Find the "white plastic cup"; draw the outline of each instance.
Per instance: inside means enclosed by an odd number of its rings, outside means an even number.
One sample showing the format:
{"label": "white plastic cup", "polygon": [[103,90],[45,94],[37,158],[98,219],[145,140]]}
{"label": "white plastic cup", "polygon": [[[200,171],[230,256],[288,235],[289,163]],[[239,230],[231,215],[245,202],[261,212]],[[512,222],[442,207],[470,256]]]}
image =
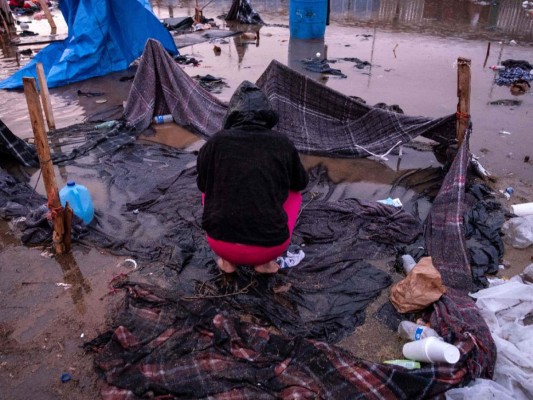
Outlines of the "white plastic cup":
{"label": "white plastic cup", "polygon": [[518,216],[524,216],[533,215],[533,202],[529,202],[531,203],[525,203],[513,205],[510,207],[512,213]]}
{"label": "white plastic cup", "polygon": [[419,361],[432,363],[437,362],[445,362],[450,364],[454,364],[460,359],[460,353],[458,348],[435,337],[428,337],[424,339],[407,343],[403,347],[403,355],[408,359]]}

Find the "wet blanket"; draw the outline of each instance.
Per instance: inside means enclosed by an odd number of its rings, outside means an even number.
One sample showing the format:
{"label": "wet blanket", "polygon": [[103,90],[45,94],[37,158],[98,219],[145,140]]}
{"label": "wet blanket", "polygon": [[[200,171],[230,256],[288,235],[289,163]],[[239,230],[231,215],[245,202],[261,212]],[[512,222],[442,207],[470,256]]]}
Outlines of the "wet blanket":
{"label": "wet blanket", "polygon": [[[311,340],[300,335],[286,335],[245,317],[250,310],[235,309],[233,296],[189,296],[172,285],[165,286],[118,281],[114,287],[126,290],[124,309],[111,330],[88,344],[87,348],[96,351],[95,360],[97,366],[104,374],[108,385],[102,393],[104,399],[137,399],[163,395],[171,398],[230,399],[317,398],[322,399],[407,399],[432,398],[455,386],[463,385],[477,377],[491,378],[496,355],[490,332],[468,294],[472,282],[462,231],[461,215],[463,211],[464,185],[469,148],[464,144],[454,162],[431,212],[431,225],[428,229],[428,248],[449,290],[433,307],[426,317],[437,332],[460,349],[460,361],[454,365],[438,364],[426,365],[415,371],[396,366],[377,364],[362,360],[324,341]],[[289,291],[288,280],[276,282],[276,278],[266,277],[273,285],[260,286],[263,293],[270,291],[275,295]],[[299,279],[312,264],[295,266]],[[239,291],[246,292],[251,288],[241,286]],[[309,291],[313,291],[313,285],[307,286]]]}
{"label": "wet blanket", "polygon": [[23,165],[29,167],[38,167],[38,161],[36,152],[34,146],[31,145],[14,135],[1,119],[0,121],[0,154],[13,158]]}
{"label": "wet blanket", "polygon": [[[455,115],[434,119],[403,115],[363,104],[290,69],[277,61],[272,62],[256,83],[266,94],[280,118],[276,129],[290,138],[301,153],[341,157],[363,157],[373,154],[382,154],[420,135],[445,143],[454,138]],[[208,137],[220,130],[227,106],[205,90],[182,70],[154,39],[147,43],[128,98],[125,114],[126,121],[137,130],[144,130],[149,126],[154,115],[172,114],[177,123],[204,137]]]}
{"label": "wet blanket", "polygon": [[241,23],[250,24],[262,24],[264,23],[260,16],[253,8],[251,4],[250,0],[233,0],[231,7],[225,19],[227,21],[236,21]]}

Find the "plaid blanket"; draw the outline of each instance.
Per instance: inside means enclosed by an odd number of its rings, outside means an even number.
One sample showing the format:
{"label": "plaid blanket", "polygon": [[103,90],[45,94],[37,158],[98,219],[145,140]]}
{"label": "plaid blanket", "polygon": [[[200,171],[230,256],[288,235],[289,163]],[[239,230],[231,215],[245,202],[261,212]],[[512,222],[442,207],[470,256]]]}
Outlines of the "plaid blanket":
{"label": "plaid blanket", "polygon": [[453,365],[441,363],[425,364],[419,370],[407,370],[401,367],[374,363],[359,359],[333,345],[300,337],[286,337],[262,326],[243,320],[231,305],[221,299],[193,299],[182,297],[174,291],[151,285],[127,282],[115,286],[126,290],[126,304],[113,330],[97,338],[86,346],[96,351],[95,363],[104,374],[108,385],[102,392],[103,398],[110,400],[152,398],[199,399],[416,399],[440,397],[448,389],[466,384],[476,377],[488,378],[492,376],[496,353],[490,332],[474,304],[468,296],[470,272],[461,232],[462,203],[469,145],[466,139],[453,163],[431,212],[428,245],[435,263],[450,291],[440,299],[426,317],[443,338],[458,347],[461,355],[459,362]]}
{"label": "plaid blanket", "polygon": [[[274,59],[256,83],[266,94],[280,118],[276,130],[289,136],[300,152],[333,157],[363,157],[373,153],[380,155],[403,143],[407,142],[420,135],[445,143],[454,137],[455,115],[434,119],[409,116],[365,105],[294,71]],[[143,130],[148,127],[154,115],[172,114],[177,123],[205,137],[209,137],[221,129],[227,106],[204,89],[184,72],[155,40],[148,40],[128,97],[125,113],[126,121],[138,130]]]}

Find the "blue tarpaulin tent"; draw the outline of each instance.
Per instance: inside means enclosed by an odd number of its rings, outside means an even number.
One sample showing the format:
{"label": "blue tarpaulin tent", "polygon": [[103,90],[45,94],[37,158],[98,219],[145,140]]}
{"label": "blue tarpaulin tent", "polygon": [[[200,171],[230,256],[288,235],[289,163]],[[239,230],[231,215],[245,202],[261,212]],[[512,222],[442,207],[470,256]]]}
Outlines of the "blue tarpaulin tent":
{"label": "blue tarpaulin tent", "polygon": [[152,12],[149,0],[60,0],[59,5],[68,26],[68,36],[65,40],[52,43],[39,52],[34,59],[10,77],[0,82],[0,89],[22,88],[22,77],[37,77],[35,65],[38,61],[43,64],[49,87],[55,87],[126,69],[131,63],[142,54],[147,40],[153,38],[161,42],[166,50],[173,54],[179,54],[171,35]]}

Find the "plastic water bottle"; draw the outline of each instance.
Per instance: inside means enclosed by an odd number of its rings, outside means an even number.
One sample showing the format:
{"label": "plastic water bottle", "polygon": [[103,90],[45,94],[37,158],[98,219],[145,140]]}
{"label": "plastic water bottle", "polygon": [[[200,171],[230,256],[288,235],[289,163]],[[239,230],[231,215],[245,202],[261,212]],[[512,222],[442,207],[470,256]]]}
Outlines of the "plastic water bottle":
{"label": "plastic water bottle", "polygon": [[159,124],[161,124],[171,122],[173,121],[173,118],[171,114],[166,114],[168,115],[159,115],[154,117],[153,119],[154,123]]}
{"label": "plastic water bottle", "polygon": [[84,223],[88,225],[92,220],[94,216],[94,206],[89,191],[85,186],[77,184],[73,181],[68,181],[66,186],[61,189],[59,193],[61,203],[63,207],[65,206],[67,201],[72,209],[74,214],[84,221]]}
{"label": "plastic water bottle", "polygon": [[442,339],[435,330],[427,326],[417,324],[410,321],[402,321],[398,328],[398,332],[399,336],[405,339],[413,341],[414,340],[420,340],[429,337],[436,337]]}

